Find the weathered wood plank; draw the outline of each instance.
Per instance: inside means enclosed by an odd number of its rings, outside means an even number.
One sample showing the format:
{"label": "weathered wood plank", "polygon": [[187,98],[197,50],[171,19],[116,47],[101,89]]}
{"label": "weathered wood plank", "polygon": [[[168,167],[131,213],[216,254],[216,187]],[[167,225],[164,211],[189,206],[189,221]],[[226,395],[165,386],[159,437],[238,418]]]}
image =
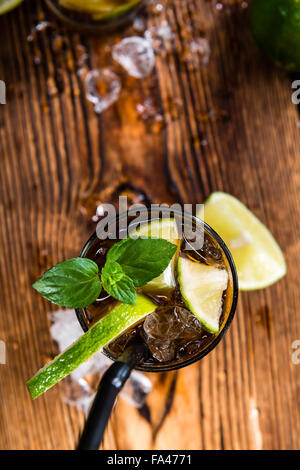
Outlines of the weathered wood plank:
{"label": "weathered wood plank", "polygon": [[[0,336],[7,344],[8,365],[1,365],[0,448],[45,449],[73,448],[83,423],[81,413],[63,403],[60,385],[32,404],[25,388],[24,381],[56,351],[49,337],[47,313],[52,307],[31,290],[30,284],[40,273],[57,261],[77,254],[94,227],[91,218],[98,202],[114,201],[120,193],[150,198],[157,202],[200,202],[214,190],[225,190],[239,197],[270,227],[286,254],[288,265],[288,276],[268,290],[241,295],[236,318],[227,336],[217,349],[199,363],[173,374],[151,375],[153,390],[146,401],[150,420],[120,399],[105,435],[103,447],[124,449],[147,448],[210,449],[299,448],[300,423],[299,394],[300,381],[298,367],[291,362],[291,342],[300,338],[298,281],[299,277],[299,133],[297,108],[292,104],[289,77],[261,57],[247,28],[246,15],[238,2],[226,2],[222,11],[217,11],[213,2],[198,0],[188,2],[168,1],[161,15],[148,15],[148,26],[158,26],[164,19],[172,27],[174,38],[157,57],[155,72],[145,80],[129,79],[122,73],[123,91],[118,102],[98,117],[84,97],[83,75],[79,75],[76,63],[78,45],[83,43],[89,55],[87,69],[102,65],[109,59],[103,40],[79,36],[59,28],[64,45],[62,53],[56,48],[51,28],[47,28],[29,43],[26,39],[36,21],[50,17],[41,2],[27,2],[15,11],[0,18],[1,46],[0,78],[8,84],[8,101],[0,110],[0,156],[1,265]],[[192,68],[184,61],[189,40],[204,35],[212,48],[208,65]],[[136,113],[136,105],[151,96],[159,113],[164,117],[164,125],[153,125],[152,119],[143,121]]]}

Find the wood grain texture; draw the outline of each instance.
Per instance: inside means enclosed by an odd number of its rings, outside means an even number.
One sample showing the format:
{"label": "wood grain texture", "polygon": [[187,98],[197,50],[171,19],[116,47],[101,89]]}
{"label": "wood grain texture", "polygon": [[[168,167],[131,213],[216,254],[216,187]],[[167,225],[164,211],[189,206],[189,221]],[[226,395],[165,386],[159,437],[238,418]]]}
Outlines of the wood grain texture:
{"label": "wood grain texture", "polygon": [[[241,2],[225,1],[223,11],[216,10],[215,2],[202,0],[160,2],[166,7],[159,15],[148,13],[148,27],[154,27],[166,20],[174,32],[173,40],[157,54],[154,74],[143,80],[131,79],[114,64],[114,69],[122,76],[123,89],[119,101],[101,115],[96,115],[91,104],[86,100],[83,82],[85,69],[78,73],[78,52],[83,44],[88,54],[87,69],[112,63],[107,45],[118,40],[121,35],[103,39],[70,33],[54,21],[54,28],[47,28],[28,42],[27,38],[36,22],[51,18],[43,3],[28,0],[16,10],[0,18],[1,49],[0,78],[7,83],[7,105],[0,105],[0,161],[1,261],[0,338],[7,344],[7,365],[0,365],[0,449],[73,449],[83,422],[82,413],[64,403],[59,385],[32,403],[24,383],[56,350],[50,339],[47,312],[54,308],[31,289],[31,283],[46,269],[58,261],[76,255],[94,228],[91,218],[100,202],[114,201],[119,194],[127,194],[132,200],[147,198],[156,202],[202,202],[213,190],[224,190],[238,197],[268,226],[284,250],[288,266],[287,277],[266,290],[241,295],[235,320],[226,337],[214,351],[198,363],[175,373],[149,375],[154,385],[145,409],[140,411],[119,399],[104,438],[103,449],[297,449],[300,445],[300,365],[292,365],[292,341],[300,338],[299,310],[300,218],[299,196],[300,192],[299,133],[297,108],[292,104],[290,82],[285,73],[263,59],[253,42]],[[186,60],[186,51],[190,40],[204,34],[210,43],[211,57],[207,66],[191,67]],[[144,121],[136,112],[136,107],[150,96],[164,124],[150,117]],[[58,51],[55,30],[60,32],[64,47]]]}

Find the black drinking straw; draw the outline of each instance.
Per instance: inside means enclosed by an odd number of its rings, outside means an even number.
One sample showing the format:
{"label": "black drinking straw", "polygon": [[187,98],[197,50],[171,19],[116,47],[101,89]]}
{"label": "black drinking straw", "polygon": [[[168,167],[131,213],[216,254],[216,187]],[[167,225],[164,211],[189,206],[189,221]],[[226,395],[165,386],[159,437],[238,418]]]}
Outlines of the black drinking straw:
{"label": "black drinking straw", "polygon": [[104,374],[101,380],[93,403],[86,421],[85,426],[76,450],[97,450],[102,440],[103,434],[105,429],[117,396],[123,387],[126,381],[129,377],[132,370],[148,353],[147,347],[143,342],[138,344],[130,345],[117,360],[110,367]]}

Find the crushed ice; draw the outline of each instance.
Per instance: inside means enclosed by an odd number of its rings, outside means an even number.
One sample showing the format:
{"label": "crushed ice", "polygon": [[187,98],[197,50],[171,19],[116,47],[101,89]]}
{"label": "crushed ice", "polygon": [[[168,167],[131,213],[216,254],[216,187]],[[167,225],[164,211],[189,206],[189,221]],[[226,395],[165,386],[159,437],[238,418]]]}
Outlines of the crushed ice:
{"label": "crushed ice", "polygon": [[144,34],[145,38],[151,43],[153,48],[157,52],[161,51],[163,48],[167,49],[171,49],[171,42],[174,36],[173,32],[170,26],[167,21],[163,20],[159,26],[153,26],[146,30]]}
{"label": "crushed ice", "polygon": [[136,17],[135,18],[133,22],[133,29],[137,31],[138,32],[143,32],[146,28],[146,20],[142,17],[138,17],[140,16]]}
{"label": "crushed ice", "polygon": [[191,40],[189,44],[184,57],[184,61],[190,65],[195,66],[193,67],[203,66],[207,65],[209,61],[211,53],[211,49],[209,44],[208,39],[201,37]]}
{"label": "crushed ice", "polygon": [[108,68],[101,69],[96,69],[89,71],[85,79],[86,95],[87,99],[94,104],[94,109],[96,113],[101,113],[114,103],[118,99],[120,92],[121,88],[121,84],[120,80],[117,75]]}
{"label": "crushed ice", "polygon": [[[69,377],[63,381],[63,397],[65,402],[80,409],[86,414],[88,411],[94,397],[99,379],[112,362],[112,361],[99,351],[89,359],[72,372]],[[56,342],[59,352],[61,352],[80,337],[83,333],[78,321],[74,310],[66,309],[49,313],[49,318],[51,322],[50,331],[53,340]],[[145,399],[152,387],[150,380],[143,374],[134,370],[120,394],[130,405],[140,408],[145,403]]]}
{"label": "crushed ice", "polygon": [[27,41],[30,42],[34,41],[34,40],[36,37],[37,33],[41,32],[47,29],[48,28],[53,27],[52,23],[48,21],[42,21],[32,27],[31,30],[30,34],[27,37]]}
{"label": "crushed ice", "polygon": [[113,46],[112,51],[112,58],[121,65],[128,73],[130,75],[137,78],[143,78],[147,76],[152,72],[155,62],[154,52],[150,41],[144,38],[137,36],[134,36],[125,38]]}
{"label": "crushed ice", "polygon": [[159,124],[159,123],[163,124],[163,116],[159,111],[152,97],[148,97],[142,102],[144,103],[138,103],[136,106],[136,111],[139,117],[144,121],[150,121],[154,124]]}

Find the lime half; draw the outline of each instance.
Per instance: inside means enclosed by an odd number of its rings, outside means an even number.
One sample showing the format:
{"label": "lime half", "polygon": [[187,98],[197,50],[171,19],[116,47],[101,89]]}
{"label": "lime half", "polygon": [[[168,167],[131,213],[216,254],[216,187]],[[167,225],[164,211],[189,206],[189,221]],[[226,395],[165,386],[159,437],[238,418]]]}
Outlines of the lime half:
{"label": "lime half", "polygon": [[175,288],[176,284],[174,272],[175,272],[175,265],[180,243],[176,221],[172,218],[164,218],[160,220],[154,220],[144,224],[132,231],[130,231],[130,236],[151,237],[162,238],[178,246],[178,249],[167,267],[162,274],[145,285],[142,289],[145,292],[152,293],[150,292],[157,293],[166,294]]}
{"label": "lime half", "polygon": [[259,46],[267,57],[274,61],[278,65],[280,65],[290,72],[300,72],[300,50],[299,46],[300,40],[300,4],[299,0],[252,0],[249,14],[250,24],[255,38]]}
{"label": "lime half", "polygon": [[278,280],[286,274],[286,265],[284,257],[280,248],[268,229],[258,220],[256,216],[243,205],[239,200],[228,194],[221,192],[215,192],[205,201],[204,218],[205,222],[213,228],[221,237],[225,242],[230,250],[234,260],[237,269],[239,281],[239,286],[241,290],[253,290],[263,288],[272,284]]}
{"label": "lime half", "polygon": [[182,296],[186,305],[190,310],[199,320],[205,329],[212,333],[217,333],[219,329],[219,321],[222,311],[222,296],[227,287],[228,281],[228,274],[226,270],[207,265],[184,258],[179,257],[177,266],[178,272],[178,282]]}
{"label": "lime half", "polygon": [[154,311],[156,306],[152,301],[142,295],[137,294],[137,298],[136,305],[130,305],[119,303],[104,317],[95,324],[89,331],[85,333],[75,342],[68,348],[60,354],[51,362],[37,372],[27,383],[30,394],[33,399],[39,396],[62,379],[69,374],[96,352],[121,334],[127,329],[144,318],[148,314]]}
{"label": "lime half", "polygon": [[13,9],[20,4],[23,0],[0,0],[0,15],[4,14]]}

